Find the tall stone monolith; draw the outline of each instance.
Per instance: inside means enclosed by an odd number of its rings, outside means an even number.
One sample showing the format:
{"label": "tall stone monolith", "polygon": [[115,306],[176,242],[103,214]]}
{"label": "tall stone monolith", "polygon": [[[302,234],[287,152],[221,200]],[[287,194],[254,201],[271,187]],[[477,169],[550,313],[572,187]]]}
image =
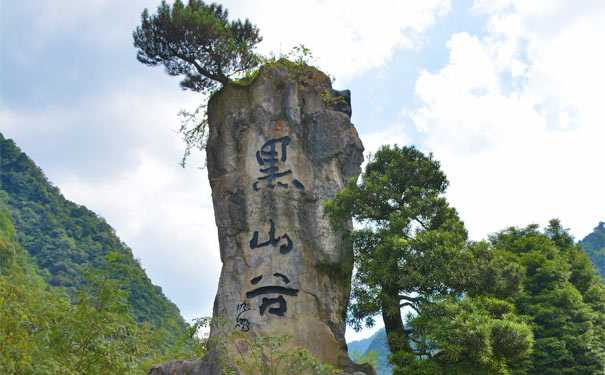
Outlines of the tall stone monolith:
{"label": "tall stone monolith", "polygon": [[[250,336],[278,336],[285,333],[291,336],[291,345],[303,347],[322,362],[330,364],[348,373],[359,371],[348,357],[345,339],[345,315],[349,296],[352,267],[352,249],[342,232],[333,229],[323,211],[324,200],[331,198],[351,179],[358,175],[363,157],[363,146],[351,121],[350,91],[334,91],[327,75],[305,65],[278,62],[261,68],[257,76],[246,84],[229,84],[212,96],[208,105],[209,137],[207,143],[207,165],[219,238],[222,269],[213,314],[230,322],[232,328]],[[218,329],[212,328],[210,337],[220,339]],[[209,363],[217,354],[210,353],[204,361]],[[208,369],[198,373],[215,375],[209,365]],[[198,369],[198,364],[189,363],[192,369]]]}

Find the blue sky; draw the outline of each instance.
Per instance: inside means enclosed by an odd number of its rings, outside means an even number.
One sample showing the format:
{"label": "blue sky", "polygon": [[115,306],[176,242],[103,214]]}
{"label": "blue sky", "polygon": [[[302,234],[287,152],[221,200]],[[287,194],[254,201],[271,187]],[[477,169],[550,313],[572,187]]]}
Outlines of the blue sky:
{"label": "blue sky", "polygon": [[[605,217],[603,96],[605,56],[605,3],[601,1],[443,1],[439,0],[362,2],[354,1],[224,1],[232,18],[248,18],[259,27],[264,38],[259,51],[286,51],[300,43],[313,50],[313,63],[334,76],[336,89],[352,89],[353,120],[368,151],[388,142],[415,146],[439,159],[451,183],[447,198],[459,211],[473,239],[479,240],[508,226],[545,225],[550,218],[558,217],[576,238],[582,238]],[[155,12],[159,0],[92,0],[84,2],[39,0],[0,3],[0,131],[27,152],[68,199],[85,205],[107,219],[144,265],[151,279],[178,305],[186,319],[210,315],[220,269],[217,235],[208,182],[201,155],[194,155],[187,170],[178,166],[184,148],[177,133],[179,109],[194,109],[205,97],[179,89],[178,79],[137,62],[131,36],[145,6]]]}

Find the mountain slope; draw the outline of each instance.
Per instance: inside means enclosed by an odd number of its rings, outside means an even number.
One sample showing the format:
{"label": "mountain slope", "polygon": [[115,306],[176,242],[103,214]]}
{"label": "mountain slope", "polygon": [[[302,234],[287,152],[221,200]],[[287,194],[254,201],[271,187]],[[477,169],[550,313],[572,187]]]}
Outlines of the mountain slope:
{"label": "mountain slope", "polygon": [[120,255],[129,275],[129,300],[133,307],[133,314],[138,322],[146,321],[153,327],[165,330],[162,334],[167,344],[182,331],[186,324],[177,307],[165,297],[160,287],[153,285],[126,245],[120,241],[112,227],[103,219],[85,207],[66,200],[57,188],[51,185],[39,167],[9,139],[0,134],[0,209],[7,214],[14,225],[20,245],[26,249],[33,263],[40,269],[40,273],[48,283],[54,286],[64,286],[71,296],[83,285],[85,268],[105,269],[106,257],[109,253],[116,253]]}
{"label": "mountain slope", "polygon": [[600,222],[597,227],[594,228],[593,232],[588,235],[578,243],[588,255],[591,260],[594,264],[600,275],[605,276],[605,222]]}
{"label": "mountain slope", "polygon": [[378,375],[392,375],[392,366],[389,362],[388,357],[391,353],[388,346],[385,328],[380,328],[375,334],[368,338],[347,343],[350,355],[356,351],[363,355],[367,355],[371,351],[375,351],[378,357],[380,357],[377,362],[381,365],[376,368]]}

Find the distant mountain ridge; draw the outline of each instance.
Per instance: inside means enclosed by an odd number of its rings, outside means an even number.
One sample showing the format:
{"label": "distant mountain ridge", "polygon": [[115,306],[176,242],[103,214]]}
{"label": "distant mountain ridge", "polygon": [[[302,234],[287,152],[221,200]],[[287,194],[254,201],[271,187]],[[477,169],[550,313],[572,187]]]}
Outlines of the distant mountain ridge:
{"label": "distant mountain ridge", "polygon": [[599,222],[592,232],[578,242],[594,264],[600,275],[605,277],[605,222]]}
{"label": "distant mountain ridge", "polygon": [[119,254],[130,275],[129,290],[129,300],[133,307],[133,314],[138,322],[147,322],[153,327],[163,330],[162,335],[168,345],[185,328],[186,324],[176,305],[167,299],[159,286],[153,285],[138,262],[134,258],[131,250],[117,236],[114,229],[103,219],[85,207],[65,199],[58,189],[49,182],[39,167],[9,139],[0,134],[0,210],[8,216],[14,225],[20,245],[27,251],[31,260],[40,270],[41,276],[51,285],[64,287],[71,295],[82,286],[84,280],[83,273],[87,267],[103,269],[106,263],[106,256],[111,252]]}
{"label": "distant mountain ridge", "polygon": [[353,352],[357,352],[363,355],[367,355],[370,351],[374,351],[379,355],[378,363],[381,365],[376,368],[378,375],[392,375],[392,366],[389,362],[388,357],[391,353],[387,341],[386,332],[384,328],[380,328],[375,334],[368,338],[347,343],[349,355],[352,356]]}

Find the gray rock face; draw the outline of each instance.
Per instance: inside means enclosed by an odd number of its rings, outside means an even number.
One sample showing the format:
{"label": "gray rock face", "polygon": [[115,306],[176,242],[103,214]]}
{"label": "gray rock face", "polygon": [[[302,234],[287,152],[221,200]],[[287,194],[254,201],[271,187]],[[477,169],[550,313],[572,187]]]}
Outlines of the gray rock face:
{"label": "gray rock face", "polygon": [[[363,146],[351,121],[350,92],[332,90],[329,78],[313,68],[287,67],[280,63],[262,67],[258,75],[249,85],[228,85],[210,99],[208,107],[209,137],[207,144],[207,163],[223,265],[212,315],[232,321],[232,329],[240,330],[248,337],[291,335],[290,345],[304,347],[323,363],[328,363],[348,373],[374,371],[354,365],[348,356],[344,337],[346,308],[349,296],[352,265],[352,247],[344,240],[343,233],[333,230],[323,211],[323,201],[342,189],[348,181],[359,173],[362,160]],[[220,330],[212,328],[210,337],[220,339]],[[171,373],[157,371],[151,374]]]}

